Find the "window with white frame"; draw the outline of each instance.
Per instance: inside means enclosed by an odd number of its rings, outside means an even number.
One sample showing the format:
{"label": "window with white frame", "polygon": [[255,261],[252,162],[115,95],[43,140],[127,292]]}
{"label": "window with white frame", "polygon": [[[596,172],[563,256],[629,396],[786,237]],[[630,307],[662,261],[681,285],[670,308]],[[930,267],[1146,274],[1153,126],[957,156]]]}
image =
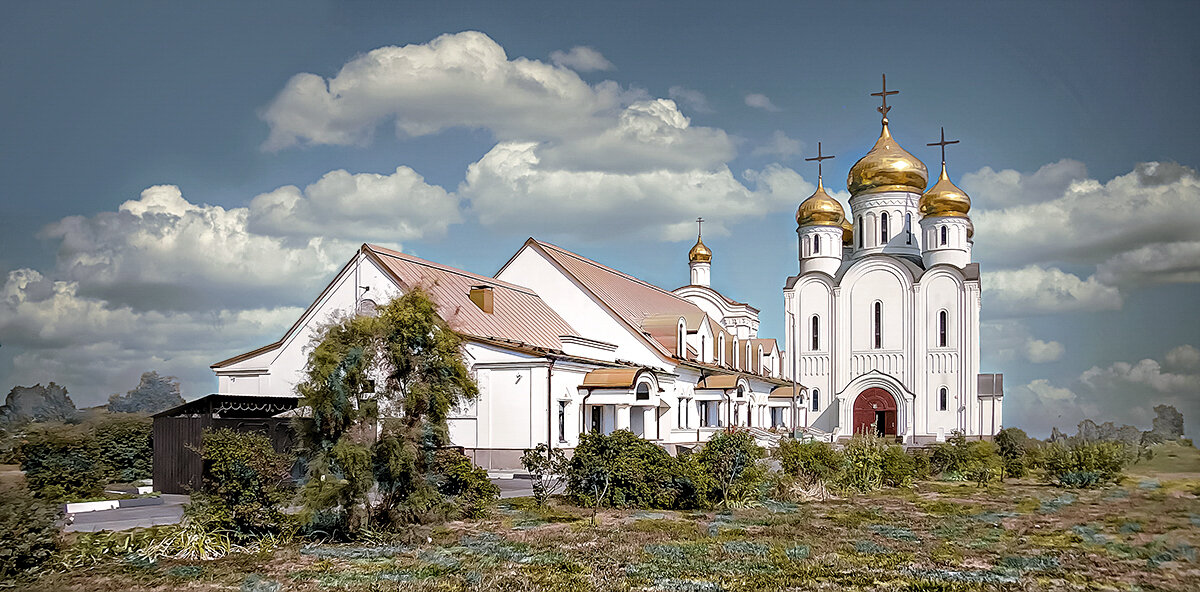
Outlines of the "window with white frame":
{"label": "window with white frame", "polygon": [[945,309],[938,312],[938,347],[946,347],[948,343],[948,313]]}
{"label": "window with white frame", "polygon": [[874,303],[874,349],[882,349],[882,326],[883,322],[882,311],[882,304],[879,300]]}
{"label": "window with white frame", "polygon": [[820,349],[819,332],[819,326],[820,324],[818,315],[813,315],[811,319],[811,351],[817,351]]}
{"label": "window with white frame", "polygon": [[811,411],[820,411],[820,393],[819,389],[814,388],[811,392]]}
{"label": "window with white frame", "polygon": [[881,244],[886,244],[889,240],[889,230],[888,225],[889,219],[888,212],[883,212],[880,217],[880,228]]}
{"label": "window with white frame", "polygon": [[948,388],[944,386],[939,388],[938,395],[938,411],[946,411],[948,408]]}

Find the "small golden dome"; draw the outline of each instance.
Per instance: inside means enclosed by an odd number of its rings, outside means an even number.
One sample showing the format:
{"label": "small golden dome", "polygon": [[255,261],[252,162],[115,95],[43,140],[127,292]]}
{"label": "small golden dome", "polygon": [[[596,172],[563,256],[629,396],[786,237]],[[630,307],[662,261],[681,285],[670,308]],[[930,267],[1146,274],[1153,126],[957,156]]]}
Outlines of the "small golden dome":
{"label": "small golden dome", "polygon": [[689,263],[707,263],[711,262],[712,256],[712,252],[703,242],[699,235],[697,241],[689,252]]}
{"label": "small golden dome", "polygon": [[843,230],[843,245],[851,245],[853,242],[854,225],[849,219],[843,219],[841,226]]}
{"label": "small golden dome", "polygon": [[904,191],[920,193],[926,188],[928,178],[926,165],[899,146],[890,134],[887,120],[884,118],[881,136],[870,151],[855,163],[848,174],[847,187],[852,195],[890,191]]}
{"label": "small golden dome", "polygon": [[801,203],[796,214],[796,221],[801,226],[812,226],[816,225],[831,226],[840,226],[845,219],[844,210],[841,204],[824,190],[821,179],[814,194]]}
{"label": "small golden dome", "polygon": [[940,176],[936,183],[919,199],[919,210],[922,216],[943,216],[966,217],[969,211],[971,203],[969,197],[966,193],[951,182],[947,174],[944,162]]}

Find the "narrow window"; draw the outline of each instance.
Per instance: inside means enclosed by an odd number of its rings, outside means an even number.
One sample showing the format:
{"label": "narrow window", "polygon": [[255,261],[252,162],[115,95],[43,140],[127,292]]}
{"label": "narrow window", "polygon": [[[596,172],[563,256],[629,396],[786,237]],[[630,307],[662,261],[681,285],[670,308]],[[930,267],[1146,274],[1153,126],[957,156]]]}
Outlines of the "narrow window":
{"label": "narrow window", "polygon": [[752,347],[749,341],[746,344],[745,358],[743,362],[743,369],[749,371],[756,371],[753,367]]}
{"label": "narrow window", "polygon": [[947,311],[943,310],[939,312],[938,323],[938,343],[939,347],[946,347],[948,342],[947,328],[948,320],[948,315]]}
{"label": "narrow window", "polygon": [[860,215],[858,218],[858,233],[857,231],[858,239],[858,247],[862,248],[864,244],[863,238],[864,232],[865,227],[863,223],[863,217]]}
{"label": "narrow window", "polygon": [[686,333],[686,327],[683,319],[680,319],[678,326],[677,347],[677,358],[682,359],[686,359],[686,355],[687,355],[685,339]]}
{"label": "narrow window", "polygon": [[946,226],[940,226],[940,245],[944,246],[948,244],[948,231]]}
{"label": "narrow window", "polygon": [[739,360],[740,356],[738,339],[734,336],[732,344],[732,366],[735,368],[739,368]]}
{"label": "narrow window", "polygon": [[820,407],[820,393],[819,389],[813,389],[811,396],[811,411],[819,411]]}
{"label": "narrow window", "polygon": [[882,306],[881,302],[876,302],[874,305],[874,348],[879,349],[882,347]]}
{"label": "narrow window", "polygon": [[650,396],[650,388],[648,383],[642,382],[637,385],[636,392],[636,400],[648,400]]}
{"label": "narrow window", "polygon": [[725,365],[725,338],[724,333],[721,333],[718,340],[718,350],[717,354],[718,358],[718,365]]}
{"label": "narrow window", "polygon": [[559,442],[566,442],[566,435],[565,428],[567,401],[559,401],[558,418],[558,422]]}
{"label": "narrow window", "polygon": [[706,353],[706,338],[703,334],[700,337],[700,348],[699,357],[701,362],[707,362]]}
{"label": "narrow window", "polygon": [[938,409],[941,411],[946,411],[948,407],[948,389],[944,386],[939,389],[938,400]]}
{"label": "narrow window", "polygon": [[906,212],[905,217],[904,229],[906,236],[906,244],[912,245],[911,219],[911,214],[907,213]]}
{"label": "narrow window", "polygon": [[820,253],[821,244],[819,235],[814,235],[813,238],[812,253],[815,255]]}
{"label": "narrow window", "polygon": [[819,351],[819,317],[815,314],[812,318],[812,340],[811,347],[812,351]]}
{"label": "narrow window", "polygon": [[889,219],[888,214],[885,212],[880,215],[881,243],[886,244],[889,240],[889,234],[888,223]]}

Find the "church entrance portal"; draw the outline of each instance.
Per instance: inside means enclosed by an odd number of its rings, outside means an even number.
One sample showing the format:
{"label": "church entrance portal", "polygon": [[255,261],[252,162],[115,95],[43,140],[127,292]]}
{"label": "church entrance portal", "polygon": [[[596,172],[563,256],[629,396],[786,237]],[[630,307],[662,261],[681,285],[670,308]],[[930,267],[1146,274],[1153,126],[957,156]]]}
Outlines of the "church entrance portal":
{"label": "church entrance portal", "polygon": [[855,400],[853,407],[853,423],[854,433],[872,433],[891,436],[897,435],[897,408],[895,399],[889,392],[881,388],[869,388],[860,393]]}

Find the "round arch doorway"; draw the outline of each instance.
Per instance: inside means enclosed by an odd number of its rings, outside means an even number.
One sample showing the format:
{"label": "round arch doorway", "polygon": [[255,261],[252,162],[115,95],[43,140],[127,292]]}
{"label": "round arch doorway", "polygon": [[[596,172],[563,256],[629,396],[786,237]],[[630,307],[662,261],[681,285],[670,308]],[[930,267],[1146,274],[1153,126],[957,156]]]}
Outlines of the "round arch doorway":
{"label": "round arch doorway", "polygon": [[856,398],[853,407],[853,433],[869,433],[884,436],[897,436],[897,406],[896,401],[892,394],[882,388],[875,387],[864,390]]}

